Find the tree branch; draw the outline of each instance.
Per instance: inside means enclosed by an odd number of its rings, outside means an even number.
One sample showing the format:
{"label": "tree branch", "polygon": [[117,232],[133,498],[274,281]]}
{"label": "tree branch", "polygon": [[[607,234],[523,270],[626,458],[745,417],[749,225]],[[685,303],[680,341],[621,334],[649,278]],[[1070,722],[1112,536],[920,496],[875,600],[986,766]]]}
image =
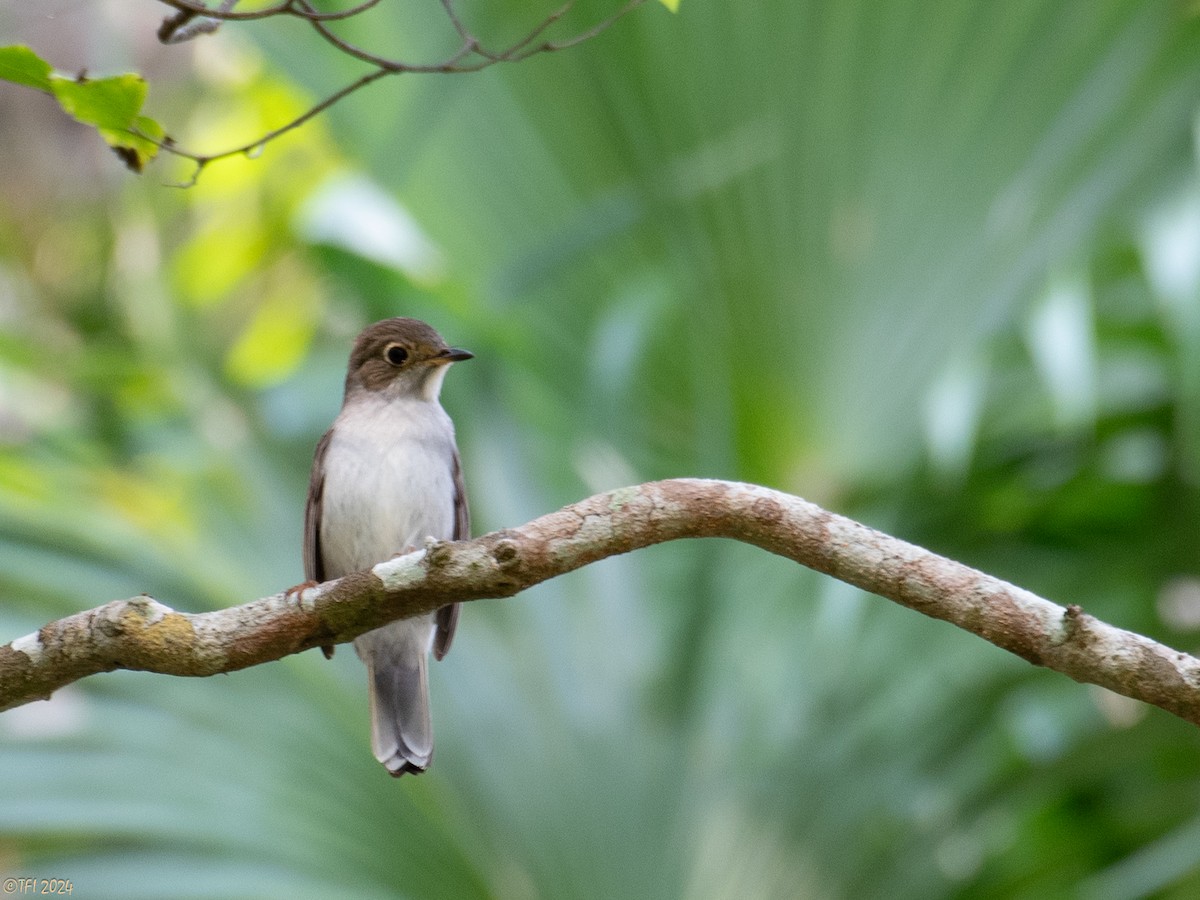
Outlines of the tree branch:
{"label": "tree branch", "polygon": [[946,620],[1032,662],[1162,708],[1200,726],[1200,660],[1091,617],[1075,605],[1063,607],[1000,580],[783,493],[749,484],[676,478],[596,495],[523,525],[464,542],[430,542],[425,549],[378,564],[373,569],[293,593],[281,593],[222,611],[195,614],[179,613],[146,596],[111,603],[57,621],[0,648],[0,711],[49,696],[54,690],[86,676],[122,668],[176,675],[203,676],[238,670],[315,647],[344,642],[394,619],[431,611],[451,602],[504,597],[609,556],[680,538],[725,537],[749,543],[936,618]]}

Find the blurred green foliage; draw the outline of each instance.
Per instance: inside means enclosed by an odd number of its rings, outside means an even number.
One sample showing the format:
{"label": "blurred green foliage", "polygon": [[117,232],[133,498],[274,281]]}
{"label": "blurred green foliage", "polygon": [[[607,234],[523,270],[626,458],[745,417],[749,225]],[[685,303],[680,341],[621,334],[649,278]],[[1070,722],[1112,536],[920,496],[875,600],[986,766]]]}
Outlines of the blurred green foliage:
{"label": "blurred green foliage", "polygon": [[[596,490],[678,474],[747,479],[789,490],[1188,651],[1200,626],[1197,531],[1200,460],[1200,197],[1194,133],[1200,86],[1199,25],[1187,5],[1086,0],[689,3],[675,16],[651,4],[587,45],[468,77],[387,79],[250,159],[214,163],[188,191],[162,185],[191,172],[157,167],[137,180],[47,105],[0,85],[0,92],[0,621],[6,640],[51,618],[141,591],[190,611],[235,604],[298,582],[301,513],[312,446],[337,409],[348,344],[362,324],[392,314],[418,315],[478,356],[450,376],[443,399],[458,425],[477,533],[520,522]],[[369,756],[361,666],[345,648],[195,683],[128,672],[95,678],[0,717],[0,873],[70,878],[86,897],[1193,897],[1200,889],[1200,739],[1192,725],[1031,667],[976,639],[746,547],[711,542],[665,546],[604,562],[508,601],[472,604],[452,654],[433,671],[438,757],[428,776],[391,782]],[[353,63],[327,53],[298,23],[260,23],[166,50],[143,46],[161,10],[89,11],[48,2],[57,24],[5,8],[0,31],[64,63],[146,71],[154,86],[146,111],[188,146],[215,150],[254,138],[353,77]],[[346,33],[372,47],[433,59],[455,40],[437,4],[386,4]],[[477,2],[462,7],[473,29],[498,41],[524,32],[549,5]],[[599,20],[612,4],[588,0],[565,28]]]}

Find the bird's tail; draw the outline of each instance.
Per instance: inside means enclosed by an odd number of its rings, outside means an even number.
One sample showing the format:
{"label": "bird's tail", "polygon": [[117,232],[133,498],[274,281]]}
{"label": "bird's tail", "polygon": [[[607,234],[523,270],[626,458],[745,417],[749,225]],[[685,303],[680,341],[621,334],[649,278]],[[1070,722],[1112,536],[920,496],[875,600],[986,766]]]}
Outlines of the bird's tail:
{"label": "bird's tail", "polygon": [[398,621],[359,637],[355,642],[355,648],[368,670],[373,754],[394,777],[409,773],[419,774],[427,769],[432,757],[433,741],[428,692],[427,659],[432,629],[422,618]]}

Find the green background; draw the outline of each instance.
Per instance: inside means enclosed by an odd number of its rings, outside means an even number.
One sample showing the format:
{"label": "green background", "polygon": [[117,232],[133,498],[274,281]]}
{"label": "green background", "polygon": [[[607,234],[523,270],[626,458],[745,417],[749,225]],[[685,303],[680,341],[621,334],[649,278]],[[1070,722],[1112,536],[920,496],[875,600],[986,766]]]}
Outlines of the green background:
{"label": "green background", "polygon": [[[1191,4],[1069,0],[762,0],[756,3],[685,0],[677,16],[651,3],[583,46],[473,75],[386,78],[255,158],[213,164],[188,191],[189,166],[161,159],[138,177],[42,94],[0,83],[0,639],[26,634],[50,619],[142,591],[188,611],[231,606],[301,581],[300,527],[312,447],[337,410],[348,345],[363,324],[395,313],[422,317],[478,357],[450,373],[442,398],[457,424],[477,533],[519,523],[596,491],[671,475],[744,479],[792,492],[1186,651],[1200,631],[1200,186],[1196,171],[1200,23]],[[232,675],[193,681],[125,672],[96,677],[0,717],[0,873],[72,879],[79,897],[163,897],[1194,897],[1200,890],[1200,733],[1183,721],[1032,667],[975,638],[746,547],[716,541],[673,544],[606,561],[513,598],[466,608],[453,654],[432,669],[438,756],[428,776],[391,781],[369,755],[362,667],[346,647],[329,663],[314,652]],[[362,72],[296,22],[271,20],[166,49],[152,39],[166,6],[49,1],[0,9],[0,43],[27,42],[61,71],[143,72],[152,84],[145,111],[186,147],[219,151],[278,125]],[[343,33],[382,52],[428,62],[455,46],[439,3],[386,3]],[[525,32],[550,5],[479,0],[461,7],[473,30],[496,46]],[[615,6],[588,0],[555,33],[581,31]]]}

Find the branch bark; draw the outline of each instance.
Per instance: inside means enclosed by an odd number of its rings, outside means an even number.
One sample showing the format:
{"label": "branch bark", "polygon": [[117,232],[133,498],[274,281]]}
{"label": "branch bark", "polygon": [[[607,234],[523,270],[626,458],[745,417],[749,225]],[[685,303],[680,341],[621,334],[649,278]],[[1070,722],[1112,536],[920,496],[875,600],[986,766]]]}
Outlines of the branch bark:
{"label": "branch bark", "polygon": [[1200,660],[1142,636],[1104,623],[1073,605],[1063,607],[1012,585],[784,493],[749,484],[677,478],[599,494],[523,525],[464,542],[431,542],[423,549],[321,585],[274,595],[221,611],[196,614],[178,612],[146,596],[111,603],[64,618],[0,647],[0,711],[47,697],[56,689],[91,674],[122,668],[195,677],[239,670],[311,648],[343,642],[394,619],[434,610],[450,602],[505,597],[605,557],[680,538],[724,537],[749,543],[971,632],[1035,664],[1157,706],[1200,726]]}

